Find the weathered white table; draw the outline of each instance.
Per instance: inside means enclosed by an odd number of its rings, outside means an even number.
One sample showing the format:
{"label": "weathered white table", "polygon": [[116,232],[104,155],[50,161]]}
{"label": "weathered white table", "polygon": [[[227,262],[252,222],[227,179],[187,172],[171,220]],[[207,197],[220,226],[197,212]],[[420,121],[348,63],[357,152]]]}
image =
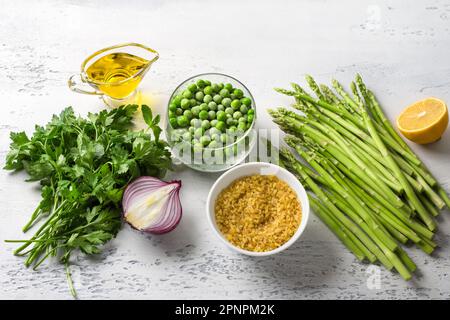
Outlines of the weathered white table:
{"label": "weathered white table", "polygon": [[[346,84],[359,71],[381,100],[390,118],[394,118],[405,105],[427,96],[436,96],[450,102],[450,1],[427,1],[413,4],[409,1],[207,1],[108,1],[108,5],[87,1],[14,1],[0,0],[0,155],[2,164],[8,148],[10,131],[26,130],[31,133],[35,123],[45,124],[52,114],[71,104],[81,114],[103,108],[98,98],[71,93],[66,84],[69,75],[77,71],[82,60],[95,50],[114,44],[132,41],[144,43],[159,50],[161,56],[141,86],[151,95],[151,105],[158,110],[164,109],[171,92],[183,79],[198,73],[216,71],[236,76],[248,86],[254,95],[259,109],[258,128],[275,128],[264,109],[289,104],[290,100],[275,93],[272,88],[276,86],[288,86],[290,81],[303,81],[304,74],[310,73],[323,83],[334,77]],[[182,198],[184,217],[176,231],[162,236],[145,236],[125,226],[99,257],[89,259],[77,258],[72,268],[79,297],[83,299],[114,298],[119,299],[274,298],[299,299],[352,298],[450,298],[450,216],[448,211],[441,213],[438,240],[441,247],[432,258],[414,249],[408,250],[421,269],[415,279],[406,284],[398,275],[381,270],[379,287],[368,285],[367,265],[358,263],[314,215],[302,240],[285,252],[273,258],[257,259],[233,254],[221,245],[209,229],[205,217],[205,200],[209,189],[219,175],[200,173],[184,168],[170,175],[183,181]],[[22,239],[21,228],[40,199],[36,184],[24,183],[25,174],[11,174],[1,170],[0,179],[0,298],[12,299],[37,298],[70,298],[62,265],[50,261],[37,272],[26,269],[21,258],[12,256],[13,245],[4,243],[3,239]],[[450,185],[450,129],[442,140],[432,145],[413,147],[449,191]]]}

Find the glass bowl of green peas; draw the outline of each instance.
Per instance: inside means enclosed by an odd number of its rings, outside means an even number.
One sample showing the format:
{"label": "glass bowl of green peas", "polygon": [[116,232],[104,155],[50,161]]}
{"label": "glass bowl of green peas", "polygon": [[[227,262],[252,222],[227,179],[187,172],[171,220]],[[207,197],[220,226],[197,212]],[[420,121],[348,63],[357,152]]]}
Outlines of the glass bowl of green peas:
{"label": "glass bowl of green peas", "polygon": [[205,73],[191,77],[180,84],[169,98],[166,121],[166,136],[174,157],[193,169],[205,172],[217,172],[226,170],[242,162],[249,155],[255,144],[257,135],[255,130],[256,116],[256,106],[253,97],[248,89],[238,80],[228,75],[217,73]]}

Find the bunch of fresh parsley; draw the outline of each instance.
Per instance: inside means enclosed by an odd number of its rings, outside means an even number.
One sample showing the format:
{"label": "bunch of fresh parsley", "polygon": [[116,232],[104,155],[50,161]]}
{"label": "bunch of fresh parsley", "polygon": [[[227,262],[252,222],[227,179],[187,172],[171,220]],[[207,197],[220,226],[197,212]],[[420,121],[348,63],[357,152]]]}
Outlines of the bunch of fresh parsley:
{"label": "bunch of fresh parsley", "polygon": [[[23,132],[11,133],[12,142],[6,160],[5,170],[25,170],[30,177],[27,181],[40,181],[42,199],[24,229],[24,233],[40,220],[44,220],[30,240],[14,240],[10,242],[24,242],[14,254],[27,256],[25,264],[37,268],[48,256],[58,256],[61,262],[67,266],[72,252],[77,249],[86,254],[99,253],[101,245],[116,236],[121,224],[121,201],[123,192],[128,183],[137,177],[144,175],[162,177],[171,165],[170,153],[165,142],[160,140],[159,116],[153,117],[150,108],[142,106],[142,112],[145,120],[153,134],[143,131],[131,131],[132,118],[139,106],[127,105],[109,111],[105,110],[95,114],[90,113],[86,118],[76,117],[71,107],[67,108],[58,116],[53,116],[52,120],[44,127],[37,125],[31,139]],[[67,270],[72,292],[74,294],[69,272]]]}

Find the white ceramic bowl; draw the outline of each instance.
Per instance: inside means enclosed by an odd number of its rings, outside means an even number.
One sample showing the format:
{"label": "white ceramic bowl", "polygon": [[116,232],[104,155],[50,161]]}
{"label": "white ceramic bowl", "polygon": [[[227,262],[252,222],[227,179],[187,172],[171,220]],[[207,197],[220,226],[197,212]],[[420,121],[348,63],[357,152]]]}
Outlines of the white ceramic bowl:
{"label": "white ceramic bowl", "polygon": [[[214,232],[223,243],[234,251],[251,256],[266,256],[278,253],[286,249],[299,239],[305,229],[308,221],[310,210],[309,202],[306,191],[303,186],[294,175],[285,169],[273,164],[261,162],[253,162],[242,164],[235,167],[222,174],[219,179],[215,182],[210,191],[207,200],[206,206],[207,218]],[[300,224],[294,235],[285,243],[279,247],[273,250],[264,252],[256,252],[242,249],[234,245],[227,240],[220,231],[216,223],[214,208],[217,197],[223,189],[227,187],[235,180],[242,177],[255,174],[268,175],[274,175],[289,185],[296,193],[300,202],[302,210],[302,216]]]}

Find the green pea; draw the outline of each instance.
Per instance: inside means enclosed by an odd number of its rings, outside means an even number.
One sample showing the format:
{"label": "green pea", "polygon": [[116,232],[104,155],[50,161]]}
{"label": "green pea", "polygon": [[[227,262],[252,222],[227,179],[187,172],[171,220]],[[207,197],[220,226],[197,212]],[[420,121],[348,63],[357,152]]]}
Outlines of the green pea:
{"label": "green pea", "polygon": [[199,79],[198,81],[197,79],[197,85],[199,89],[200,87],[200,89],[205,87],[206,85],[204,80],[203,79]]}
{"label": "green pea", "polygon": [[195,153],[201,153],[203,148],[203,144],[199,142],[197,142],[196,144],[195,142],[193,149]]}
{"label": "green pea", "polygon": [[198,139],[200,139],[200,137],[202,137],[204,133],[204,129],[202,127],[198,127],[200,128],[195,129],[194,133],[194,137]]}
{"label": "green pea", "polygon": [[228,90],[230,92],[234,91],[233,90],[233,87],[231,83],[226,83],[228,84],[225,84],[224,88]]}
{"label": "green pea", "polygon": [[177,122],[177,118],[175,117],[171,117],[170,119],[169,117],[169,122],[172,128],[177,128],[178,126]]}
{"label": "green pea", "polygon": [[201,126],[204,130],[208,130],[211,126],[209,121],[207,120],[203,120]]}
{"label": "green pea", "polygon": [[[195,129],[192,125],[191,128],[190,126],[188,130],[191,135],[193,135],[195,131]],[[196,120],[198,120],[197,118]]]}
{"label": "green pea", "polygon": [[234,110],[238,110],[239,109],[241,105],[241,101],[237,99],[236,99],[231,102],[231,106]]}
{"label": "green pea", "polygon": [[176,113],[176,115],[182,115],[184,111],[183,110],[182,108],[177,108]]}
{"label": "green pea", "polygon": [[238,127],[237,125],[238,130],[245,131],[246,131],[247,127],[246,123],[242,122],[239,122]]}
{"label": "green pea", "polygon": [[[176,129],[177,132],[172,136],[175,136],[177,140],[177,141],[181,141],[184,140],[184,135],[187,133],[189,133],[188,130],[183,128],[184,129]],[[190,138],[186,141],[188,141],[192,138]]]}
{"label": "green pea", "polygon": [[252,124],[250,123],[245,124],[248,126],[246,126],[247,130],[251,128]]}
{"label": "green pea", "polygon": [[204,97],[203,101],[204,103],[208,103],[212,101],[212,96],[208,94],[207,93]]}
{"label": "green pea", "polygon": [[217,119],[217,120],[221,121],[225,121],[226,119],[226,113],[223,111],[218,111],[216,115]]}
{"label": "green pea", "polygon": [[227,131],[232,134],[233,133],[237,130],[237,127],[236,126],[233,126],[229,127]]}
{"label": "green pea", "polygon": [[215,111],[217,110],[217,106],[216,102],[212,101],[208,103],[209,110]]}
{"label": "green pea", "polygon": [[185,132],[182,136],[183,140],[188,141],[190,141],[192,137],[191,138],[191,133],[189,132]]}
{"label": "green pea", "polygon": [[227,107],[225,110],[225,113],[230,114],[230,115],[234,113],[234,111],[231,107]]}
{"label": "green pea", "polygon": [[178,128],[180,129],[176,129],[177,134],[181,136],[182,135],[187,132],[188,132],[188,129],[184,128]]}
{"label": "green pea", "polygon": [[[209,132],[210,136],[214,135],[215,134],[221,134],[221,131],[215,127],[217,124],[217,120],[214,120],[210,122],[212,127],[210,128]],[[216,121],[214,125],[213,127],[213,121]]]}
{"label": "green pea", "polygon": [[225,109],[225,107],[221,104],[220,103],[217,107],[217,110],[220,111],[224,111]]}
{"label": "green pea", "polygon": [[175,117],[176,115],[176,109],[175,111],[171,111],[169,110],[168,114],[170,119],[170,117]]}
{"label": "green pea", "polygon": [[208,119],[210,120],[214,120],[216,117],[216,112],[212,110],[211,109],[208,113]]}
{"label": "green pea", "polygon": [[211,142],[211,138],[208,136],[203,136],[199,138],[200,143],[204,146],[206,146]]}
{"label": "green pea", "polygon": [[218,121],[217,119],[214,119],[210,121],[211,127],[215,127]]}
{"label": "green pea", "polygon": [[201,120],[199,119],[191,119],[190,124],[192,127],[197,128],[201,126]]}
{"label": "green pea", "polygon": [[190,107],[190,100],[186,98],[183,98],[181,101],[181,107],[182,109],[186,109]]}
{"label": "green pea", "polygon": [[211,87],[214,93],[215,92],[219,92],[220,90],[219,85],[215,83],[211,85]]}
{"label": "green pea", "polygon": [[240,108],[241,113],[246,114],[248,111],[248,107],[245,105],[241,105]]}
{"label": "green pea", "polygon": [[228,90],[224,88],[225,89],[220,90],[220,93],[219,94],[224,98],[229,97],[230,94]]}
{"label": "green pea", "polygon": [[180,131],[179,134],[180,140],[189,141],[191,141],[192,137],[191,138],[191,134],[190,134],[188,129],[179,129],[177,130],[182,130],[184,131]]}
{"label": "green pea", "polygon": [[217,129],[223,132],[224,130],[225,132],[226,126],[225,122],[221,121],[218,121],[215,127]]}
{"label": "green pea", "polygon": [[232,118],[228,118],[227,120],[226,118],[226,123],[228,126],[232,126],[236,124],[236,120]]}
{"label": "green pea", "polygon": [[240,122],[247,122],[247,116],[245,115],[241,117],[237,120]]}
{"label": "green pea", "polygon": [[231,92],[230,96],[231,100],[235,100],[236,98],[236,97],[233,92],[232,94]]}
{"label": "green pea", "polygon": [[199,101],[203,101],[204,97],[204,93],[202,91],[198,91],[197,93],[196,91],[195,98],[195,99]]}
{"label": "green pea", "polygon": [[231,105],[232,100],[229,98],[224,98],[221,102],[223,106],[227,108],[228,107]]}
{"label": "green pea", "polygon": [[239,99],[243,97],[243,91],[240,89],[235,89],[233,92],[233,93],[236,97],[237,98]]}
{"label": "green pea", "polygon": [[218,83],[218,86],[221,91],[224,87],[224,84],[222,83]]}
{"label": "green pea", "polygon": [[192,98],[191,100],[190,98],[190,107],[194,107],[194,106],[198,105],[198,101],[196,99]]}
{"label": "green pea", "polygon": [[191,120],[193,118],[193,114],[191,110],[185,110],[183,114],[188,120]]}
{"label": "green pea", "polygon": [[204,80],[206,85],[207,86],[211,86],[211,81],[209,80]]}
{"label": "green pea", "polygon": [[179,127],[184,127],[188,126],[189,121],[187,117],[183,115],[182,116],[178,116],[177,118],[177,122]]}
{"label": "green pea", "polygon": [[242,117],[242,113],[239,111],[237,111],[233,113],[233,118],[237,120],[238,119]]}
{"label": "green pea", "polygon": [[179,106],[180,106],[181,101],[183,97],[181,95],[177,95],[174,99],[173,97],[172,103],[178,107]]}
{"label": "green pea", "polygon": [[213,98],[214,102],[217,102],[215,103],[220,104],[223,98],[218,94],[214,95]]}
{"label": "green pea", "polygon": [[227,135],[226,133],[222,133],[220,136],[220,139],[222,143],[226,143],[227,141]]}
{"label": "green pea", "polygon": [[212,141],[220,141],[220,134],[215,133],[213,134],[210,135]]}
{"label": "green pea", "polygon": [[207,103],[202,103],[200,106],[200,111],[205,110],[203,111],[207,111],[209,110],[208,105]]}
{"label": "green pea", "polygon": [[193,83],[188,86],[188,90],[192,93],[195,93],[198,89],[196,84],[194,83]]}
{"label": "green pea", "polygon": [[197,117],[199,113],[201,110],[201,106],[196,106],[191,109],[193,116]]}
{"label": "green pea", "polygon": [[248,114],[247,118],[247,122],[251,124],[253,122],[254,118],[255,117],[251,114]]}
{"label": "green pea", "polygon": [[207,95],[211,95],[213,92],[212,88],[210,87],[212,86],[207,85],[209,86],[206,86],[203,90],[204,94]]}
{"label": "green pea", "polygon": [[169,110],[175,112],[177,107],[177,105],[173,103],[172,102],[169,106]]}
{"label": "green pea", "polygon": [[193,93],[187,89],[185,90],[184,90],[182,94],[184,98],[189,99],[191,99],[193,97]]}
{"label": "green pea", "polygon": [[208,117],[208,112],[206,110],[202,110],[199,114],[199,118],[202,120],[206,120]]}
{"label": "green pea", "polygon": [[241,103],[247,106],[248,107],[250,107],[252,103],[251,99],[247,97],[241,99]]}
{"label": "green pea", "polygon": [[249,115],[254,115],[255,111],[254,109],[249,109],[248,112]]}

